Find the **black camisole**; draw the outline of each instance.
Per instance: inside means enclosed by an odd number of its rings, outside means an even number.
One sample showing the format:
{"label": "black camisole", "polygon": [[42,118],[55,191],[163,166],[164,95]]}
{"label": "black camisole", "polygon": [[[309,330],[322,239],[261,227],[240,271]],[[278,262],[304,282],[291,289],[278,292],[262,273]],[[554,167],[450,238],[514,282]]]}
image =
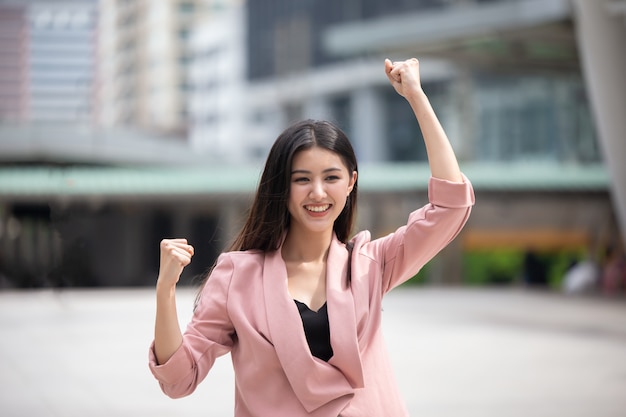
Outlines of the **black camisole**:
{"label": "black camisole", "polygon": [[294,299],[298,308],[303,324],[305,334],[312,355],[326,362],[334,355],[330,341],[330,333],[327,306],[326,302],[317,312],[311,310],[306,304]]}

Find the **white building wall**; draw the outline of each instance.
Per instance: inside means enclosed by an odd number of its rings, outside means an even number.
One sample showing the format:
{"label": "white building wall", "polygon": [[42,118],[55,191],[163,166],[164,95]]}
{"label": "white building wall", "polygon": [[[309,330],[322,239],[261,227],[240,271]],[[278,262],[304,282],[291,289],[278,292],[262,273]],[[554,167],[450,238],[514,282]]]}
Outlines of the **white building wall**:
{"label": "white building wall", "polygon": [[180,105],[181,99],[178,87],[180,76],[179,62],[180,48],[176,39],[175,6],[171,1],[151,2],[147,9],[147,17],[144,33],[146,34],[145,77],[136,81],[140,83],[145,83],[144,88],[146,96],[141,117],[144,124],[158,130],[170,131],[176,129],[180,123]]}
{"label": "white building wall", "polygon": [[384,112],[384,105],[380,96],[373,86],[356,89],[352,94],[351,119],[351,139],[360,162],[378,162],[387,160],[387,155],[386,136],[384,130],[385,123]]}
{"label": "white building wall", "polygon": [[188,104],[189,108],[190,124],[189,138],[191,146],[197,151],[228,161],[237,162],[249,159],[249,150],[254,141],[245,135],[246,130],[245,126],[247,118],[246,97],[245,30],[244,10],[243,6],[233,6],[222,11],[197,25],[190,39],[190,47],[191,61],[189,69],[189,78],[190,92]]}
{"label": "white building wall", "polygon": [[200,0],[183,1],[175,0],[100,0],[100,23],[101,35],[99,60],[103,63],[99,74],[101,81],[99,90],[100,122],[107,126],[130,126],[154,133],[186,138],[187,134],[188,116],[187,106],[188,90],[189,35],[196,22],[213,13],[218,6],[216,1]]}
{"label": "white building wall", "polygon": [[96,58],[98,63],[96,90],[96,103],[97,107],[96,118],[96,123],[101,126],[108,127],[114,125],[116,118],[116,107],[109,103],[113,103],[116,93],[116,88],[115,77],[118,57],[115,52],[118,39],[118,35],[115,29],[117,12],[115,0],[100,0],[98,8],[98,34]]}
{"label": "white building wall", "polygon": [[139,35],[143,20],[139,17],[143,0],[132,0],[124,2],[117,0],[99,0],[98,59],[98,86],[97,90],[98,122],[102,127],[113,127],[133,124],[137,117],[137,104],[139,100],[139,94],[135,79],[140,75],[141,67],[136,51],[141,42]]}

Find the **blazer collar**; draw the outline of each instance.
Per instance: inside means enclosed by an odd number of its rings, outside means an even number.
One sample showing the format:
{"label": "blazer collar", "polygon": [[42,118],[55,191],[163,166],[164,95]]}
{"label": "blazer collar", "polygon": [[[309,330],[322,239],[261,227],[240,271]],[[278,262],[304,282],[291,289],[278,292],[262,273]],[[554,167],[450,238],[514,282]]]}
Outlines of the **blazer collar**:
{"label": "blazer collar", "polygon": [[362,366],[359,353],[354,302],[347,278],[347,265],[349,254],[344,245],[333,236],[327,259],[327,274],[326,281],[327,301],[333,356],[327,363],[312,356],[306,340],[301,319],[296,306],[288,291],[286,267],[281,255],[281,249],[267,253],[264,260],[263,285],[268,324],[272,341],[283,369],[295,393],[307,411],[310,412],[331,401],[343,396],[353,397],[354,390],[364,386]]}

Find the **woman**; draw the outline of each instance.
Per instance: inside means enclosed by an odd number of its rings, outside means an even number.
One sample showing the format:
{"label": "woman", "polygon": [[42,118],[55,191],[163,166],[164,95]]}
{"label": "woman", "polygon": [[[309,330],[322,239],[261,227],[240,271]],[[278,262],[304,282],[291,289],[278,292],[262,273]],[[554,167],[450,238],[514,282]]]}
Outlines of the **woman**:
{"label": "woman", "polygon": [[353,150],[344,134],[329,123],[312,121],[299,122],[285,130],[272,147],[247,221],[231,249],[220,255],[199,296],[194,315],[184,334],[180,330],[176,313],[175,288],[183,268],[190,263],[194,249],[183,239],[164,240],[161,244],[161,263],[157,286],[157,309],[154,341],[150,351],[150,367],[166,395],[176,398],[190,394],[207,374],[217,357],[230,351],[235,373],[235,416],[320,416],[404,416],[408,414],[398,391],[383,341],[381,329],[381,302],[384,294],[416,274],[420,268],[457,235],[467,220],[474,198],[471,185],[461,173],[453,150],[421,87],[418,60],[412,59],[402,62],[385,61],[385,71],[392,85],[411,105],[424,135],[432,176],[429,183],[429,204],[411,213],[407,225],[385,237],[371,241],[369,231],[361,232],[349,241],[357,196],[357,164]]}

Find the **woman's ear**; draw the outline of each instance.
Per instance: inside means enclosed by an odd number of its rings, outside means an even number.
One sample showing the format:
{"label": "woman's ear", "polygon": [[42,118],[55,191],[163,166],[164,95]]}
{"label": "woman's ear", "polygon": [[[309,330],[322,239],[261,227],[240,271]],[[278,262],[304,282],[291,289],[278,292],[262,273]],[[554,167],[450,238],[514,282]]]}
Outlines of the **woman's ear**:
{"label": "woman's ear", "polygon": [[357,175],[358,177],[357,171],[353,171],[352,174],[349,184],[348,189],[348,195],[351,193],[357,180]]}

